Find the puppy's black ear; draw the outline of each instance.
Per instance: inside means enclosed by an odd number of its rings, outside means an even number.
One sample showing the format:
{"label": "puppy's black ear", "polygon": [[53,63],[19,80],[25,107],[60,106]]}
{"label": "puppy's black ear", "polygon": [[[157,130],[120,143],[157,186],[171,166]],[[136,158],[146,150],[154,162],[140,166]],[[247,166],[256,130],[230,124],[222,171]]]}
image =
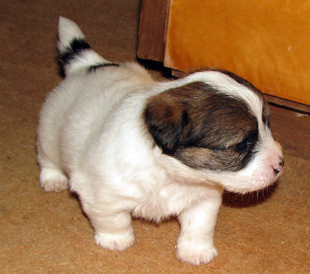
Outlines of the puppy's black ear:
{"label": "puppy's black ear", "polygon": [[180,101],[178,97],[168,91],[167,91],[150,98],[149,100],[144,113],[144,117],[149,130],[155,141],[158,146],[162,149],[164,154],[171,154],[175,151],[180,140],[182,135],[183,130],[188,123],[188,115],[185,104]]}

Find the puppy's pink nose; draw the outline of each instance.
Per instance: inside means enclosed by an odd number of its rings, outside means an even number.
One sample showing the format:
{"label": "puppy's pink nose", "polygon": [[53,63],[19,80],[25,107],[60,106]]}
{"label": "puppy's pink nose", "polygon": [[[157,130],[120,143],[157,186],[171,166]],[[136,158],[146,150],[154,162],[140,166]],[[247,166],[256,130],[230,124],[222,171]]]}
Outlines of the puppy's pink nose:
{"label": "puppy's pink nose", "polygon": [[275,164],[273,167],[274,171],[276,174],[280,173],[280,172],[284,166],[284,161],[281,157],[279,163]]}

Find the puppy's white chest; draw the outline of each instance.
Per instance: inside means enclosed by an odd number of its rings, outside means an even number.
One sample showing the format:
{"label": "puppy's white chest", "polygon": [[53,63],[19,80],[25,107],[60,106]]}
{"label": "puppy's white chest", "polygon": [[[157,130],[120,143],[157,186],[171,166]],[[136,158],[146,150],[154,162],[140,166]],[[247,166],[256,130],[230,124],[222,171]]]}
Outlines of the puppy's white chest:
{"label": "puppy's white chest", "polygon": [[196,187],[184,186],[176,184],[169,184],[159,189],[151,191],[145,194],[144,198],[137,202],[135,206],[132,211],[133,216],[158,221],[169,217],[175,215],[177,215],[185,209],[189,207],[196,202],[207,197],[208,193],[207,188],[203,187]]}

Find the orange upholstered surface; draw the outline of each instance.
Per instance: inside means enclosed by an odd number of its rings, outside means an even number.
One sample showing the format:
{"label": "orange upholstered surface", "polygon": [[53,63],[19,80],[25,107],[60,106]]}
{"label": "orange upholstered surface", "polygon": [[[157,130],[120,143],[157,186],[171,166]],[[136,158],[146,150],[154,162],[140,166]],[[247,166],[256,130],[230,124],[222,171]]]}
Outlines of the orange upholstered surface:
{"label": "orange upholstered surface", "polygon": [[189,71],[203,67],[217,67],[232,71],[244,77],[253,83],[265,93],[301,103],[310,105],[310,1],[290,0],[286,1],[278,0],[220,0],[207,1],[201,0],[171,0],[165,57],[165,66],[182,71]]}

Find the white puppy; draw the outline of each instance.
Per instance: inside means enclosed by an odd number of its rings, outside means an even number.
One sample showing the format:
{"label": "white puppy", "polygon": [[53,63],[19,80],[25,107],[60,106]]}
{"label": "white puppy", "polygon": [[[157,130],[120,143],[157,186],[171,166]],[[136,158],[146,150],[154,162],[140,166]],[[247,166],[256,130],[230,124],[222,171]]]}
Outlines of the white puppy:
{"label": "white puppy", "polygon": [[131,222],[131,215],[157,221],[176,215],[182,228],[177,244],[177,258],[193,264],[207,263],[218,254],[213,242],[214,231],[223,189],[239,193],[244,193],[259,190],[267,187],[276,181],[284,164],[280,145],[274,141],[269,128],[269,112],[261,92],[244,79],[226,71],[212,70],[196,72],[176,81],[155,82],[145,69],[135,63],[115,64],[102,58],[89,47],[82,32],[74,22],[61,17],[59,23],[59,52],[66,77],[48,97],[41,111],[37,142],[38,160],[41,168],[40,181],[45,191],[60,191],[68,188],[77,193],[82,205],[94,228],[96,243],[110,250],[125,250],[134,244],[134,235]]}

